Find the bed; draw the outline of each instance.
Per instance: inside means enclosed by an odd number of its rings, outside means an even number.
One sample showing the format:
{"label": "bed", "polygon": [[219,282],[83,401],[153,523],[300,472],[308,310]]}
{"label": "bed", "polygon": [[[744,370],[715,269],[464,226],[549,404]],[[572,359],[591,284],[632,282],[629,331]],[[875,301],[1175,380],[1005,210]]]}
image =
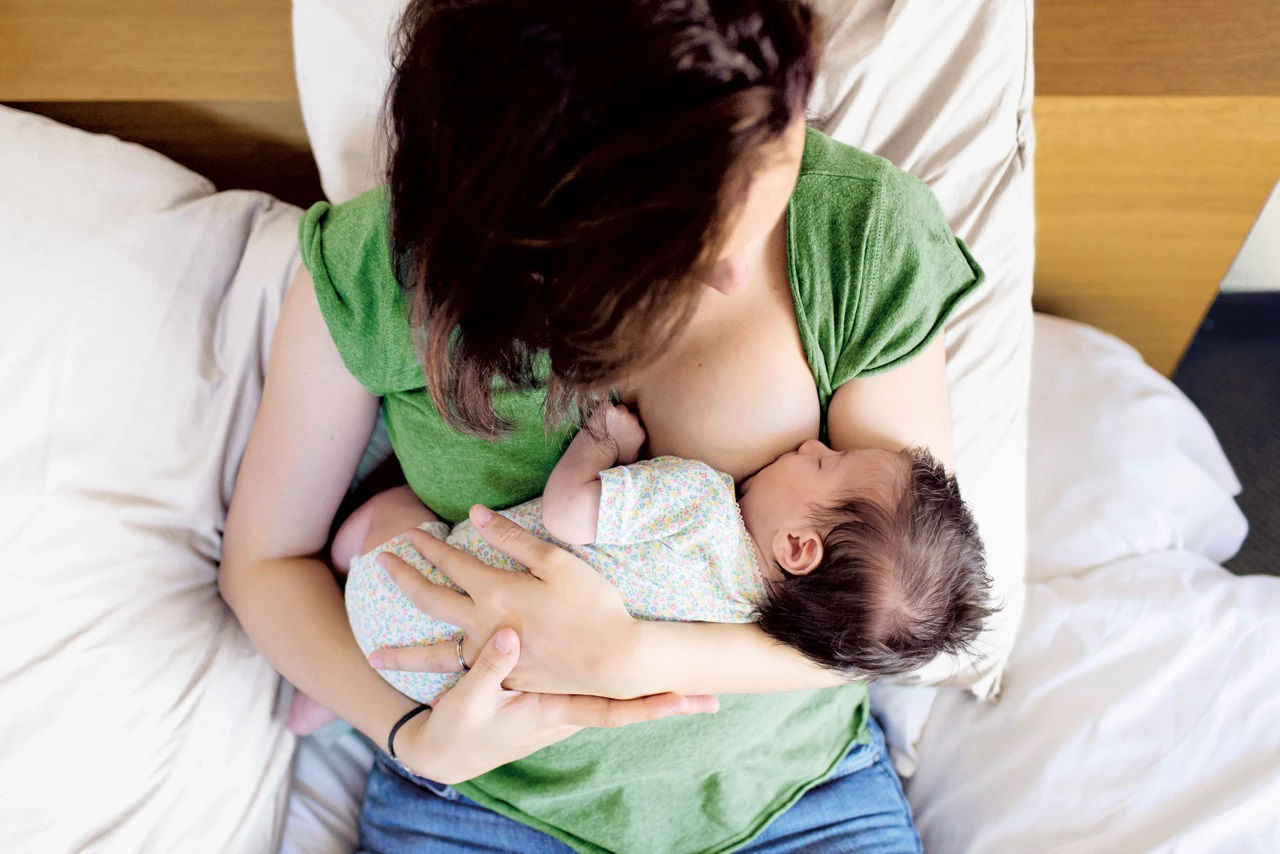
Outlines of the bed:
{"label": "bed", "polygon": [[[1232,576],[1220,567],[1245,536],[1234,475],[1204,418],[1166,379],[1280,168],[1280,80],[1267,3],[1248,2],[1195,28],[1175,14],[1150,27],[1148,4],[1041,3],[1034,64],[1030,2],[994,0],[949,9],[946,19],[926,0],[826,0],[826,69],[810,105],[811,121],[836,136],[882,154],[927,181],[990,274],[990,287],[948,329],[949,369],[961,479],[977,509],[1006,609],[974,661],[941,662],[909,683],[876,688],[876,701],[927,848],[944,851],[1275,850],[1280,844],[1280,665],[1280,578]],[[0,445],[0,631],[0,849],[348,852],[370,748],[342,726],[296,742],[283,727],[277,680],[216,595],[221,522],[257,399],[281,291],[297,266],[295,202],[350,197],[378,176],[377,97],[385,77],[385,35],[398,1],[301,0],[287,4],[232,3],[202,18],[189,5],[137,0],[113,6],[70,0],[56,4],[18,3],[0,17],[19,36],[0,72],[0,133],[0,283],[12,318],[0,378],[7,405]],[[224,189],[146,147],[74,129],[52,119],[142,140],[212,174]],[[79,62],[99,63],[109,74],[69,74],[57,64],[59,34]],[[1246,63],[1203,48],[1205,26],[1240,43]],[[1208,169],[1202,154],[1230,141],[1234,157]],[[1145,42],[1159,46],[1161,61],[1132,62]],[[1065,317],[1031,314],[1034,249],[1037,304]],[[1142,151],[1126,173],[1115,153]],[[1094,72],[1127,59],[1125,76]],[[122,43],[132,63],[102,46]]]}

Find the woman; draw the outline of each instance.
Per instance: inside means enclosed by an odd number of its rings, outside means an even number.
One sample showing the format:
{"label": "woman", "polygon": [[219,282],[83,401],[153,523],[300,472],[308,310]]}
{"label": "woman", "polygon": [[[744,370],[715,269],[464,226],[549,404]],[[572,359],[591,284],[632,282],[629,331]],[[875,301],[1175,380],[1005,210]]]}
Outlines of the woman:
{"label": "woman", "polygon": [[[372,850],[461,847],[521,850],[714,850],[734,847],[917,850],[919,842],[860,682],[848,682],[767,639],[755,626],[635,622],[592,569],[486,511],[537,496],[584,409],[612,395],[637,409],[650,434],[649,452],[699,458],[741,480],[784,451],[823,433],[835,448],[925,445],[950,466],[952,457],[942,324],[982,275],[922,185],[882,161],[805,130],[802,111],[815,68],[813,23],[807,5],[786,0],[451,0],[418,0],[408,7],[389,104],[394,134],[388,186],[340,206],[315,205],[300,227],[304,262],[282,309],[264,394],[236,487],[226,531],[221,590],[253,639],[283,675],[400,759],[378,755],[362,810],[361,843]],[[433,709],[403,720],[414,704],[390,688],[360,655],[348,630],[339,589],[319,555],[381,404],[409,487],[450,523],[469,513],[493,543],[534,570],[530,576],[490,572],[440,544],[427,555],[471,594],[462,598],[399,571],[396,579],[425,611],[463,627],[471,670]],[[459,669],[454,646],[377,653],[383,669]]]}

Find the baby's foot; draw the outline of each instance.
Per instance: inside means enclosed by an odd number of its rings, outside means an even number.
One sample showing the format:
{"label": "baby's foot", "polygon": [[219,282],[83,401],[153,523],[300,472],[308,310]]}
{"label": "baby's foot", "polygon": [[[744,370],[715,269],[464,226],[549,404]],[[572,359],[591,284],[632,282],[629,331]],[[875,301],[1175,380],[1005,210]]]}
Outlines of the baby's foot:
{"label": "baby's foot", "polygon": [[297,735],[302,736],[310,735],[337,719],[335,714],[312,698],[295,688],[292,699],[288,721],[289,730]]}

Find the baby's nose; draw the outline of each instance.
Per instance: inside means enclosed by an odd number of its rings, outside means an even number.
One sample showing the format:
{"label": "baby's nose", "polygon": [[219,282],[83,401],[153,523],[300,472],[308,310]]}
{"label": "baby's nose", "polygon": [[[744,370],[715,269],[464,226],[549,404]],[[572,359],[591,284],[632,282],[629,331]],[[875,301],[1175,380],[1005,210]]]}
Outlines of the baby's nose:
{"label": "baby's nose", "polygon": [[812,455],[824,453],[827,447],[820,441],[816,439],[808,439],[799,447],[798,452],[805,455]]}

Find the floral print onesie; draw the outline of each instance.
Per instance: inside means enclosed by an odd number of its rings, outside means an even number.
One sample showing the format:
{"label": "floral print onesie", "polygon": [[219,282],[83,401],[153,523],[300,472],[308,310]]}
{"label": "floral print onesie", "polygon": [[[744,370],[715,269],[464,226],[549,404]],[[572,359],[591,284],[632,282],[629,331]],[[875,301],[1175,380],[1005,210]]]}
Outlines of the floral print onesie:
{"label": "floral print onesie", "polygon": [[[595,543],[584,546],[565,545],[551,536],[541,522],[541,499],[535,499],[501,512],[540,538],[560,545],[591,564],[619,589],[629,613],[641,619],[740,623],[752,621],[765,596],[764,581],[738,507],[733,479],[700,462],[667,456],[601,471],[602,490]],[[378,648],[424,645],[457,638],[459,629],[419,611],[374,560],[384,550],[395,553],[433,582],[457,589],[444,574],[423,559],[403,534],[352,561],[346,587],[346,607],[355,638],[366,655]],[[527,571],[523,566],[490,546],[468,520],[450,530],[444,522],[426,522],[421,528],[493,566],[512,571]],[[382,671],[382,675],[401,692],[421,702],[432,703],[459,679],[461,674]]]}

